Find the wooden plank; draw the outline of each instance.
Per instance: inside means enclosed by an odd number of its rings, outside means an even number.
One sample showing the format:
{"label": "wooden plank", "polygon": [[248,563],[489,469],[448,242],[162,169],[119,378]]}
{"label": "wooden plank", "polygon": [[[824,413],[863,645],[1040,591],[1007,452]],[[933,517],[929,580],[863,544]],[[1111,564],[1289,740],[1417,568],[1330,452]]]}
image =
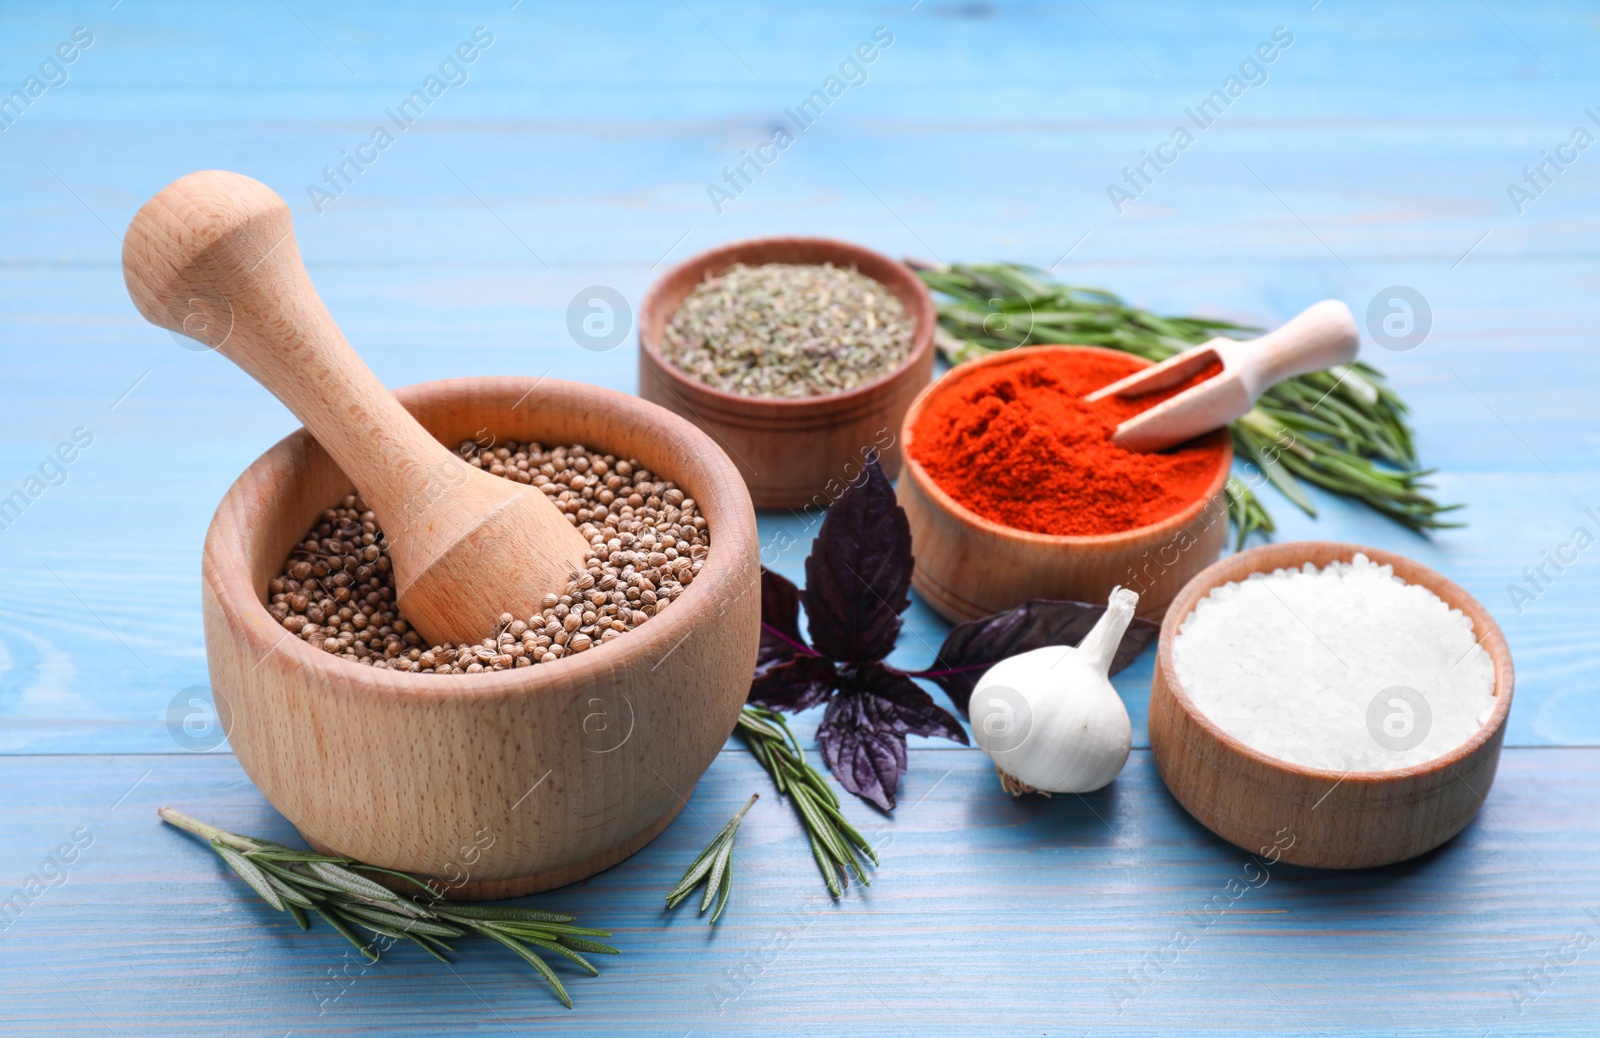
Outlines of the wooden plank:
{"label": "wooden plank", "polygon": [[[1403,551],[1445,571],[1497,611],[1517,656],[1521,680],[1508,734],[1512,744],[1600,744],[1599,652],[1585,620],[1600,574],[1586,555],[1518,610],[1507,590],[1582,524],[1596,532],[1592,400],[1600,359],[1588,346],[1594,278],[1595,164],[1588,152],[1519,215],[1505,185],[1583,122],[1596,75],[1580,49],[1586,15],[1553,2],[1444,18],[1421,2],[1388,5],[1380,32],[1364,12],[1329,4],[1290,13],[1268,4],[1175,11],[1141,2],[1098,8],[956,3],[868,13],[848,5],[651,5],[614,10],[573,3],[463,12],[229,8],[199,20],[173,3],[140,3],[84,14],[96,41],[5,133],[0,164],[0,344],[10,360],[0,417],[0,491],[18,487],[57,443],[82,426],[96,442],[0,541],[0,752],[169,751],[166,705],[206,679],[198,622],[197,551],[212,507],[236,472],[293,424],[285,412],[221,358],[185,351],[131,312],[117,267],[118,236],[138,203],[178,173],[209,166],[244,169],[278,188],[295,207],[303,249],[334,314],[390,385],[461,373],[547,373],[633,390],[633,343],[604,354],[583,350],[567,332],[567,305],[586,285],[611,285],[636,302],[662,263],[735,236],[804,230],[853,238],[897,255],[1028,259],[1157,307],[1274,323],[1322,295],[1347,299],[1359,314],[1385,285],[1414,285],[1432,304],[1434,331],[1416,351],[1367,350],[1407,394],[1442,497],[1466,503],[1469,528],[1424,541],[1322,494],[1315,523],[1269,493],[1283,537],[1335,537]],[[306,190],[480,23],[496,37],[455,86],[320,215]],[[705,192],[880,23],[895,37],[851,89],[720,215]],[[1253,86],[1119,216],[1105,192],[1281,23],[1295,36]],[[21,76],[72,30],[73,15],[45,11],[5,15],[0,67]],[[945,629],[919,602],[895,660],[922,665]],[[1142,741],[1147,662],[1118,681]],[[764,515],[763,535],[805,533],[804,522]],[[795,575],[804,547],[775,560]]]}
{"label": "wooden plank", "polygon": [[[201,1035],[225,1027],[261,1034],[435,1034],[468,1023],[478,1033],[748,1033],[782,1018],[784,1033],[919,1034],[1172,1034],[1355,1033],[1552,1035],[1590,1033],[1600,997],[1594,946],[1600,936],[1600,837],[1583,821],[1600,813],[1600,750],[1508,750],[1485,813],[1449,846],[1408,864],[1360,873],[1321,873],[1253,861],[1199,828],[1168,796],[1142,750],[1110,789],[1090,796],[1014,801],[1003,793],[982,756],[962,751],[915,750],[902,804],[887,820],[853,799],[845,805],[885,857],[872,886],[830,904],[793,816],[745,751],[729,749],[701,782],[680,819],[641,854],[585,883],[528,900],[613,931],[623,952],[597,979],[573,976],[574,1012],[563,1010],[521,965],[478,942],[465,942],[452,969],[404,950],[363,971],[323,925],[306,935],[258,901],[202,844],[155,821],[161,803],[249,834],[294,837],[227,755],[0,758],[0,780],[11,805],[0,821],[0,876],[9,891],[75,832],[92,842],[0,937],[0,990],[9,1034]],[[739,832],[734,902],[714,932],[689,909],[663,914],[660,895],[752,790],[764,793]]]}

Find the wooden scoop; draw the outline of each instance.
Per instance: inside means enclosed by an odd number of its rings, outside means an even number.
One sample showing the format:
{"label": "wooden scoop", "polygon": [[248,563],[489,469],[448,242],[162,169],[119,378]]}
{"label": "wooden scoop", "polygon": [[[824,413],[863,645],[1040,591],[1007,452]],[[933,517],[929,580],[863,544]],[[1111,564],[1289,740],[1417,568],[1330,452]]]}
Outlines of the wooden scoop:
{"label": "wooden scoop", "polygon": [[1273,332],[1253,340],[1213,339],[1086,396],[1089,403],[1115,396],[1126,400],[1181,384],[1214,362],[1222,364],[1222,372],[1119,424],[1116,439],[1131,451],[1158,452],[1220,427],[1246,414],[1265,390],[1280,380],[1354,361],[1359,345],[1358,329],[1348,307],[1341,301],[1325,300],[1310,307]]}
{"label": "wooden scoop", "polygon": [[199,340],[235,362],[280,399],[301,421],[357,486],[388,538],[400,606],[407,620],[430,642],[474,643],[492,633],[502,611],[524,619],[538,612],[543,594],[561,589],[581,565],[589,545],[545,493],[469,465],[422,428],[355,353],[323,305],[301,263],[288,206],[269,187],[232,172],[206,171],[189,174],[164,188],[135,215],[124,239],[123,266],[128,291],[140,313],[153,323]]}

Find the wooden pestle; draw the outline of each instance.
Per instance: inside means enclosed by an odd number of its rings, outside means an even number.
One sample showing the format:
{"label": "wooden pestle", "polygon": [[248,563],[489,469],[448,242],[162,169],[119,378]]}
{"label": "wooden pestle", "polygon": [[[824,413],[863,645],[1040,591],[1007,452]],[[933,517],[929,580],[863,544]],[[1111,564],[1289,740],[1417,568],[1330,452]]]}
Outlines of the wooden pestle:
{"label": "wooden pestle", "polygon": [[434,439],[389,392],[349,345],[318,296],[301,261],[287,204],[270,188],[241,174],[203,170],[171,182],[138,211],[124,237],[123,266],[127,288],[140,314],[153,323],[196,339],[232,360],[278,397],[301,421],[353,481],[387,535],[400,607],[407,621],[430,642],[474,643],[493,633],[503,611],[524,619],[538,612],[544,593],[559,592],[581,566],[589,544],[544,492],[474,467]]}

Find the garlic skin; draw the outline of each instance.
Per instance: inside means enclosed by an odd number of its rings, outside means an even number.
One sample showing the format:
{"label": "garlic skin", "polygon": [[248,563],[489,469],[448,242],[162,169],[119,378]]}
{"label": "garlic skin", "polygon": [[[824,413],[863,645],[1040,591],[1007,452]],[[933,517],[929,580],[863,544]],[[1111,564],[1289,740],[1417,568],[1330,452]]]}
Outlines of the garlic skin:
{"label": "garlic skin", "polygon": [[1078,647],[1048,646],[1004,659],[986,671],[973,691],[967,708],[976,743],[993,761],[1008,792],[1083,793],[1104,788],[1119,774],[1131,749],[1131,720],[1108,677],[1111,661],[1137,606],[1138,594],[1119,587],[1112,591],[1106,612]]}

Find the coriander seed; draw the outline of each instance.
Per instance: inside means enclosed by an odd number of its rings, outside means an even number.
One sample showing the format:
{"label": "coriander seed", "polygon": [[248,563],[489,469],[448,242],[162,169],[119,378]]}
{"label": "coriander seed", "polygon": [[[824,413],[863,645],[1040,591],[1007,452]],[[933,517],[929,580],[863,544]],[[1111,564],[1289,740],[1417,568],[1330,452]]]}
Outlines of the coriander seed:
{"label": "coriander seed", "polygon": [[[376,517],[355,494],[322,512],[268,587],[268,609],[286,630],[314,647],[364,665],[416,673],[478,673],[551,662],[571,653],[589,651],[642,624],[690,584],[694,571],[676,567],[664,547],[705,555],[710,547],[704,518],[682,491],[632,461],[594,453],[581,446],[546,448],[508,441],[490,449],[468,441],[458,451],[468,463],[496,475],[536,485],[564,511],[593,549],[562,594],[545,593],[538,614],[524,619],[504,612],[478,645],[426,645],[398,611],[390,562]],[[651,589],[648,603],[641,600],[639,588]]]}

